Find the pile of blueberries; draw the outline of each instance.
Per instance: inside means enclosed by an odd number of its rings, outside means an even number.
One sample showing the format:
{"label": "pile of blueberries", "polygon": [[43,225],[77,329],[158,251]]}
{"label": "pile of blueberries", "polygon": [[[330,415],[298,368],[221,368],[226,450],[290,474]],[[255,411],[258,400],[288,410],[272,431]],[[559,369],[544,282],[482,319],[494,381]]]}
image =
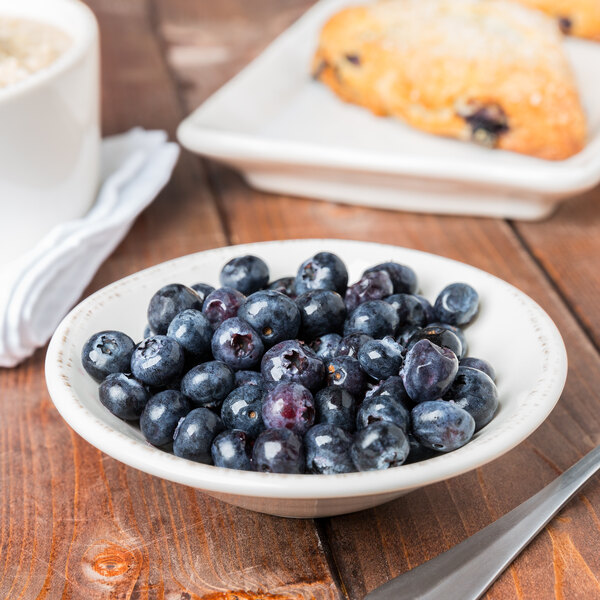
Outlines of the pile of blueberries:
{"label": "pile of blueberries", "polygon": [[82,350],[82,366],[99,384],[100,402],[119,419],[138,421],[144,437],[151,444],[191,460],[228,468],[266,472],[332,474],[384,469],[418,461],[460,448],[494,417],[499,404],[493,367],[482,359],[465,357],[467,345],[462,329],[479,314],[478,292],[465,283],[453,283],[442,290],[432,305],[419,294],[416,273],[407,266],[390,261],[367,269],[358,282],[348,286],[348,271],[339,256],[322,251],[302,263],[296,275],[269,283],[269,269],[262,259],[249,255],[232,259],[222,268],[219,290],[201,282],[190,287],[175,282],[158,290],[148,304],[148,326],[139,345],[121,331],[102,331],[91,336]]}

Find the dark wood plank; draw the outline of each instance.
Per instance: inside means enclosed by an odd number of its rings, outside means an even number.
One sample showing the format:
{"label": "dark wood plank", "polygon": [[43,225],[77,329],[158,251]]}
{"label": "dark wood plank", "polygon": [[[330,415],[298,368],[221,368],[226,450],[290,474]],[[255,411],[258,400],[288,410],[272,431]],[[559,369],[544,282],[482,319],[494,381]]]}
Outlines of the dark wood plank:
{"label": "dark wood plank", "polygon": [[[190,488],[174,485],[126,467],[102,454],[68,429],[50,402],[45,386],[43,370],[44,350],[18,368],[0,372],[2,411],[0,418],[0,599],[60,598],[167,599],[340,598],[313,521],[295,521],[262,516],[220,503]],[[150,11],[145,0],[130,0],[126,3],[94,0],[90,3],[99,17],[103,40],[103,120],[105,133],[120,132],[136,125],[173,131],[182,115],[177,97],[154,32]],[[201,168],[193,156],[183,155],[169,188],[138,220],[131,233],[94,279],[89,292],[122,276],[168,258],[227,243],[227,238]]]}
{"label": "dark wood plank", "polygon": [[314,0],[281,0],[275,3],[269,0],[253,0],[249,3],[235,0],[220,0],[216,2],[190,2],[186,0],[153,0],[158,28],[166,44],[166,55],[169,62],[177,72],[177,77],[188,105],[194,107],[245,66],[249,61],[260,53],[269,42],[300,16]]}
{"label": "dark wood plank", "polygon": [[[468,262],[510,281],[537,300],[554,318],[565,338],[571,359],[568,383],[563,398],[547,422],[528,440],[506,456],[481,469],[451,481],[432,486],[377,509],[327,520],[325,524],[340,573],[350,598],[360,598],[367,591],[457,543],[529,497],[598,442],[600,421],[594,396],[600,382],[600,359],[568,310],[507,223],[490,220],[401,214],[263,194],[249,189],[238,176],[224,168],[211,166],[232,241],[236,243],[266,239],[327,236],[388,242],[433,252]],[[239,1],[234,12],[246,24],[233,23],[215,7],[206,8],[181,1],[160,0],[158,14],[159,27],[170,47],[168,54],[173,70],[179,78],[189,110],[208,95],[207,81],[218,86],[238,71],[243,56],[250,60],[266,43],[255,42],[250,48],[235,32],[261,30],[266,37],[273,33],[270,23],[275,22],[283,29],[295,16],[287,3],[263,0],[250,4]],[[600,523],[593,507],[600,501],[600,485],[592,481],[581,496],[562,513],[489,591],[488,598],[590,598],[600,596]],[[214,50],[219,59],[209,64],[196,49]],[[219,30],[220,36],[216,41],[210,32]]]}
{"label": "dark wood plank", "polygon": [[531,223],[525,222],[514,222],[515,228],[562,295],[573,309],[588,334],[594,340],[596,347],[600,349],[600,304],[598,300],[600,289],[598,278],[598,267],[600,263],[600,227],[599,214],[600,188],[596,188],[581,196],[567,201],[547,221]]}

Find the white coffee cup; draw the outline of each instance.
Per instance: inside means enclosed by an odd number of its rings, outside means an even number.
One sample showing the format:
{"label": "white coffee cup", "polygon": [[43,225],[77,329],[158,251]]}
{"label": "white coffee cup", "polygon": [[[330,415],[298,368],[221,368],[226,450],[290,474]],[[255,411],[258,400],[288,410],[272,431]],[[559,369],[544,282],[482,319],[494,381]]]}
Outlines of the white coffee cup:
{"label": "white coffee cup", "polygon": [[75,0],[0,0],[0,17],[29,19],[55,26],[65,32],[72,40],[70,47],[51,65],[28,76],[20,82],[0,88],[0,265],[19,257],[32,247],[57,224],[83,216],[91,206],[98,187],[100,141],[99,116],[99,54],[98,27],[93,13],[82,3]]}

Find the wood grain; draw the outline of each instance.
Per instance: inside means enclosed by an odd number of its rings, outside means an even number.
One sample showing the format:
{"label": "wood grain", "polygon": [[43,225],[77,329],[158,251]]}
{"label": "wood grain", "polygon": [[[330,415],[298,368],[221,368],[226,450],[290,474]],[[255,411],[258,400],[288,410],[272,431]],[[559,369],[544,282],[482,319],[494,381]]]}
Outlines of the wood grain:
{"label": "wood grain", "polygon": [[[562,400],[547,422],[519,448],[482,469],[414,493],[380,508],[318,522],[277,519],[231,507],[188,488],[168,483],[129,468],[100,453],[68,429],[48,399],[43,377],[43,350],[18,368],[0,374],[0,598],[99,598],[240,600],[298,598],[360,598],[370,589],[459,542],[530,496],[600,440],[600,415],[595,394],[600,387],[600,358],[589,339],[598,340],[597,224],[600,210],[593,194],[568,205],[547,223],[513,225],[500,221],[393,213],[252,192],[233,172],[183,153],[172,182],[158,200],[140,217],[127,238],[97,274],[88,292],[146,266],[183,254],[229,243],[296,237],[325,236],[382,241],[426,250],[475,264],[510,281],[534,297],[556,321],[565,338],[570,357],[569,380]],[[105,134],[123,131],[135,125],[167,129],[171,134],[181,117],[243,67],[311,4],[306,0],[220,0],[214,3],[177,0],[94,0],[89,3],[99,18],[103,41],[103,122]],[[591,599],[600,597],[600,485],[592,481],[489,591],[488,598]]]}
{"label": "wood grain", "polygon": [[[572,363],[563,399],[546,423],[529,440],[504,457],[483,468],[449,482],[435,485],[373,510],[326,520],[324,525],[349,598],[359,598],[379,584],[454,545],[526,499],[600,441],[600,421],[594,393],[600,383],[600,363],[595,350],[550,282],[550,269],[543,273],[508,223],[490,220],[401,214],[263,194],[249,189],[239,176],[222,167],[210,166],[232,243],[271,239],[326,236],[388,242],[429,251],[474,264],[510,281],[537,300],[556,321],[566,341]],[[489,591],[489,598],[592,598],[600,596],[599,523],[594,508],[600,499],[600,486],[594,481],[530,547]],[[157,11],[160,30],[171,47],[167,54],[174,73],[180,80],[189,111],[208,94],[199,82],[210,81],[219,86],[240,69],[240,56],[248,55],[248,46],[236,41],[237,30],[255,31],[264,24],[264,14],[278,11],[279,2],[260,1],[255,12],[245,10],[247,4],[240,1],[233,12],[237,19],[247,19],[246,28],[229,28],[228,13],[211,12],[211,20],[206,22],[193,4],[161,0]],[[221,32],[218,65],[193,60],[193,47],[206,47],[205,40],[210,39],[208,28]],[[265,45],[257,42],[252,45],[252,56]],[[172,34],[185,26],[186,38]]]}
{"label": "wood grain", "polygon": [[[95,599],[235,599],[340,598],[317,529],[312,521],[297,521],[266,517],[231,507],[185,487],[164,482],[127,467],[103,455],[68,429],[50,402],[43,380],[43,350],[18,368],[0,372],[0,598]],[[105,133],[121,132],[136,125],[173,130],[183,115],[153,27],[152,14],[145,0],[110,1],[96,0],[90,3],[100,21],[103,43],[103,120]],[[138,220],[127,239],[101,269],[87,292],[139,269],[179,255],[226,244],[226,235],[202,168],[192,156],[183,155],[168,189]]]}
{"label": "wood grain", "polygon": [[598,270],[600,263],[600,222],[599,218],[600,188],[596,188],[590,192],[564,203],[551,218],[541,223],[514,223],[514,227],[530,251],[546,272],[559,292],[571,306],[585,331],[593,340],[597,349],[600,349],[600,314]]}

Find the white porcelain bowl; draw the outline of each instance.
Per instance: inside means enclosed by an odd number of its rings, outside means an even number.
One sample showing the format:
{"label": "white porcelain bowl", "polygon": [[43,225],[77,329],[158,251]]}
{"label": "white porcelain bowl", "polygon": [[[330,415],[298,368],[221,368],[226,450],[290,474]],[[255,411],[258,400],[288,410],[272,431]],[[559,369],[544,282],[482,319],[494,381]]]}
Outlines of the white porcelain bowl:
{"label": "white porcelain bowl", "polygon": [[0,0],[0,17],[14,17],[34,20],[52,25],[66,32],[72,39],[72,46],[52,64],[17,83],[0,89],[0,211],[1,265],[13,260],[34,246],[37,241],[57,224],[79,217],[86,213],[94,199],[98,180],[100,132],[99,127],[99,68],[97,24],[92,12],[79,0]]}
{"label": "white porcelain bowl", "polygon": [[[58,410],[71,427],[90,443],[109,455],[133,467],[162,478],[194,487],[227,502],[260,512],[291,517],[315,517],[347,513],[378,505],[421,487],[474,469],[502,455],[530,435],[544,420],[557,402],[564,385],[567,369],[566,351],[558,330],[546,313],[526,295],[500,279],[465,264],[414,250],[372,243],[335,240],[293,240],[226,247],[183,257],[148,269],[111,284],[83,301],[64,319],[51,340],[46,361],[46,377],[50,394]],[[120,329],[139,341],[146,323],[146,307],[153,293],[163,285],[174,282],[189,284],[203,281],[217,286],[220,269],[232,257],[253,253],[267,261],[274,279],[293,274],[300,262],[322,249],[337,253],[347,263],[351,281],[357,279],[365,268],[390,259],[412,266],[417,272],[422,292],[432,300],[446,284],[456,281],[468,282],[478,290],[481,298],[480,316],[466,331],[471,355],[488,359],[497,370],[500,408],[494,420],[461,449],[429,460],[388,470],[337,475],[287,475],[234,471],[196,463],[179,458],[148,445],[137,428],[114,417],[99,402],[97,384],[85,373],[80,362],[81,347],[90,335],[103,329]]]}

